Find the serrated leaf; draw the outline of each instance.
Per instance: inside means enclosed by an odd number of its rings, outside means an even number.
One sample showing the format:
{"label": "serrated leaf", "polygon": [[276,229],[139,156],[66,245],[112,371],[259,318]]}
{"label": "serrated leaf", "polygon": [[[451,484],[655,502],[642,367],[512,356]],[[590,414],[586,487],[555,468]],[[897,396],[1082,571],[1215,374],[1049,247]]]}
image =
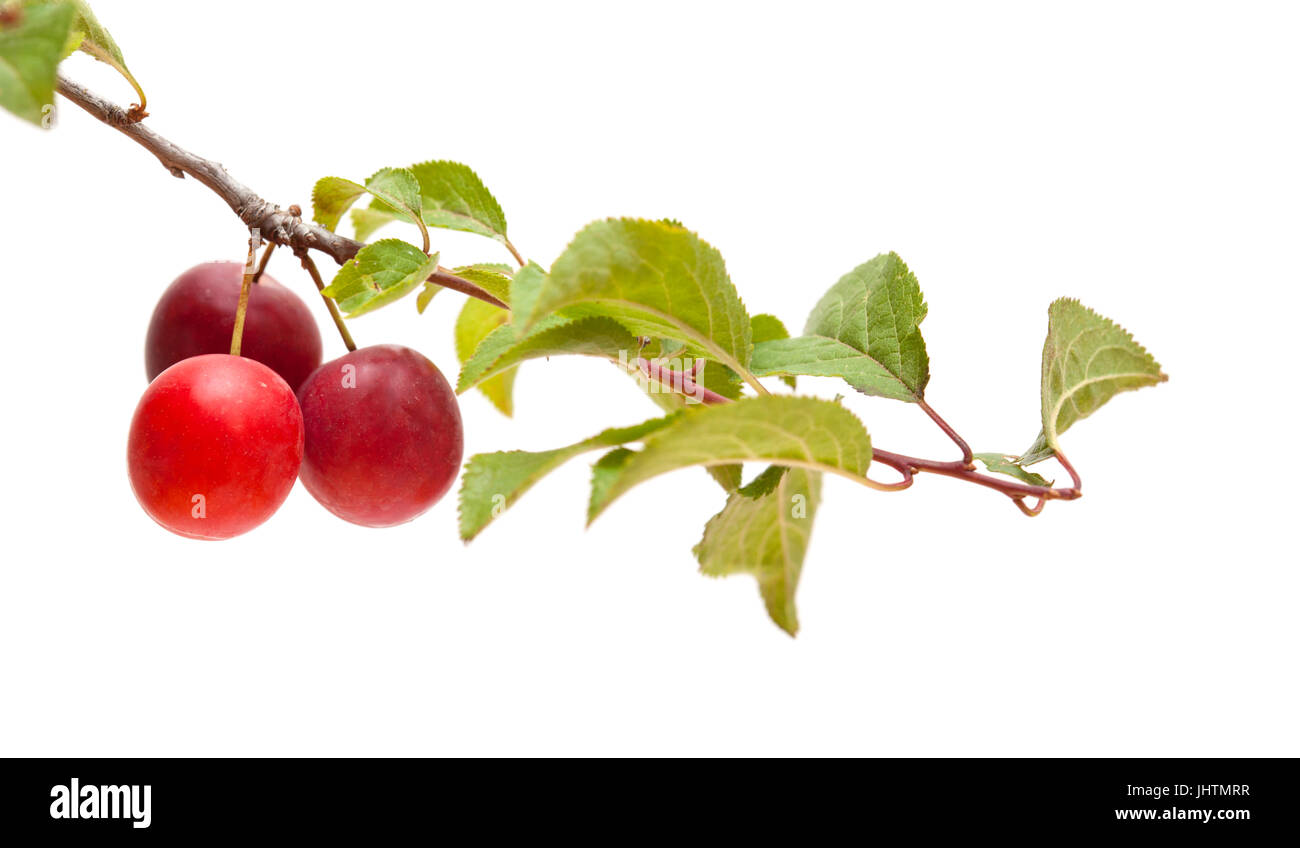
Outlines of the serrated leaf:
{"label": "serrated leaf", "polygon": [[[753,315],[751,321],[751,330],[752,340],[756,351],[759,344],[766,342],[789,338],[789,333],[783,322],[775,316],[768,314]],[[797,387],[797,382],[795,376],[783,375],[781,380],[793,389]],[[751,360],[751,371],[753,371],[753,365]],[[755,373],[759,376],[763,375]]]}
{"label": "serrated leaf", "polygon": [[1020,465],[1016,457],[998,453],[977,453],[972,457],[983,463],[988,471],[1009,476],[1030,485],[1041,486],[1051,486],[1052,482],[1038,474],[1027,470]]}
{"label": "serrated leaf", "polygon": [[789,338],[789,332],[778,317],[768,314],[758,314],[751,317],[751,329],[752,341],[756,344],[760,342],[780,339]]}
{"label": "serrated leaf", "polygon": [[742,482],[743,466],[738,464],[733,464],[706,466],[706,470],[713,479],[722,487],[724,491],[731,492],[737,491],[740,487]]}
{"label": "serrated leaf", "polygon": [[492,262],[482,262],[459,267],[464,270],[474,270],[499,274],[508,278],[512,278],[517,270],[515,267],[506,263]]}
{"label": "serrated leaf", "polygon": [[0,106],[21,118],[40,126],[50,126],[46,117],[53,107],[58,65],[63,56],[63,49],[69,38],[74,16],[72,7],[64,5],[48,5],[23,10],[21,21],[10,28],[0,29]]}
{"label": "serrated leaf", "polygon": [[426,280],[424,287],[417,296],[417,312],[422,315],[432,300],[443,287]]}
{"label": "serrated leaf", "polygon": [[355,240],[367,243],[373,234],[387,224],[400,220],[400,216],[394,212],[375,208],[359,207],[351,210],[350,217],[353,225]]}
{"label": "serrated leaf", "polygon": [[728,275],[720,253],[693,233],[663,222],[632,219],[610,219],[594,223],[580,231],[544,278],[527,312],[517,300],[514,308],[525,328],[560,310],[577,315],[601,315],[615,319],[637,335],[676,339],[688,345],[693,353],[714,360],[741,374],[749,362],[751,346],[751,321]]}
{"label": "serrated leaf", "polygon": [[356,255],[342,266],[331,283],[322,293],[334,299],[349,318],[367,313],[400,299],[422,284],[438,268],[438,253],[428,257],[416,247],[398,239],[386,239],[365,246]]}
{"label": "serrated leaf", "polygon": [[[470,298],[465,301],[455,326],[455,342],[457,355],[462,365],[472,358],[476,350],[489,335],[503,326],[510,313],[478,299]],[[499,369],[494,375],[482,377],[476,384],[479,389],[500,412],[507,416],[513,415],[513,386],[517,371],[512,367]]]}
{"label": "serrated leaf", "polygon": [[516,321],[519,316],[529,314],[537,300],[547,280],[547,273],[535,262],[530,262],[515,273],[511,280],[508,302]]}
{"label": "serrated leaf", "polygon": [[132,86],[140,100],[141,108],[146,102],[145,92],[128,68],[121,50],[109,32],[99,21],[85,0],[26,0],[18,5],[30,9],[39,7],[62,6],[70,7],[74,13],[70,30],[64,44],[60,58],[66,58],[78,49],[112,67]]}
{"label": "serrated leaf", "polygon": [[364,185],[339,177],[326,177],[319,179],[313,189],[313,219],[322,226],[332,231],[336,229],[344,213],[364,194],[371,194],[406,220],[413,220],[420,215],[421,207],[420,187],[414,175],[406,168],[383,168],[371,176]]}
{"label": "serrated leaf", "polygon": [[[491,331],[464,364],[457,385],[457,392],[461,393],[528,360],[558,355],[582,355],[599,357],[618,362],[620,357],[633,358],[637,347],[637,339],[613,319],[597,317],[576,319],[554,316],[525,334],[515,324],[504,324]],[[497,313],[504,319],[505,313],[498,309]]]}
{"label": "serrated leaf", "polygon": [[468,542],[541,478],[572,458],[589,451],[643,440],[647,435],[668,425],[673,420],[671,416],[652,419],[629,427],[607,429],[589,439],[561,448],[540,452],[515,451],[478,454],[467,463],[462,479],[459,501],[461,538]]}
{"label": "serrated leaf", "polygon": [[690,354],[686,346],[677,340],[660,338],[661,339],[651,339],[643,352],[644,356],[652,358],[662,358],[683,357]]}
{"label": "serrated leaf", "polygon": [[493,263],[473,264],[452,269],[452,273],[478,286],[504,303],[509,303],[512,271],[508,266],[500,265]]}
{"label": "serrated leaf", "polygon": [[864,394],[909,402],[915,401],[918,397],[904,382],[871,357],[845,343],[825,336],[807,335],[794,338],[772,340],[755,344],[750,366],[752,373],[758,376],[792,376],[837,377]]}
{"label": "serrated leaf", "polygon": [[1049,306],[1049,327],[1042,358],[1041,396],[1043,428],[1038,439],[1019,461],[1023,466],[1052,457],[1059,449],[1058,437],[1077,421],[1089,416],[1118,393],[1155,385],[1168,379],[1155,359],[1122,327],[1071,298],[1060,298]]}
{"label": "serrated leaf", "polygon": [[594,501],[603,497],[612,483],[616,480],[624,465],[634,456],[635,452],[625,447],[618,447],[603,455],[592,467],[591,492],[590,500]]}
{"label": "serrated leaf", "polygon": [[[802,342],[768,341],[763,360],[770,373],[839,376],[864,393],[902,400],[921,400],[929,378],[928,355],[919,327],[927,311],[918,281],[896,253],[882,254],[846,274],[822,297],[808,318]],[[830,345],[822,339],[841,343],[844,347]],[[855,355],[867,361],[853,362]]]}
{"label": "serrated leaf", "polygon": [[111,66],[133,87],[139,97],[141,107],[146,103],[145,94],[141,86],[128,68],[121,50],[109,32],[98,20],[85,0],[72,0],[78,14],[73,28],[82,34],[77,44],[78,49]]}
{"label": "serrated leaf", "polygon": [[[446,161],[429,161],[414,165],[409,169],[418,180],[423,207],[423,222],[429,226],[473,233],[492,238],[513,249],[508,240],[506,219],[498,202],[474,171],[461,163]],[[357,210],[352,214],[358,240],[363,240],[384,224],[403,218],[383,202],[374,202],[368,210]]]}
{"label": "serrated leaf", "polygon": [[750,574],[755,577],[769,615],[776,624],[792,636],[798,631],[795,596],[808,546],[813,521],[821,496],[821,473],[800,468],[772,466],[757,478],[770,486],[760,493],[748,494],[744,490],[730,496],[724,508],[707,523],[701,542],[693,549],[703,573],[710,576]]}
{"label": "serrated leaf", "polygon": [[600,501],[593,501],[587,520],[593,521],[610,503],[635,486],[658,475],[689,466],[705,466],[750,461],[765,461],[773,464],[834,473],[862,482],[871,461],[871,440],[866,430],[854,414],[834,402],[809,397],[783,396],[747,397],[729,404],[704,406],[671,417],[672,424],[646,437],[644,448],[625,464]]}
{"label": "serrated leaf", "polygon": [[739,493],[749,498],[760,498],[773,491],[788,468],[777,465],[768,467],[747,484],[738,489]]}
{"label": "serrated leaf", "polygon": [[[640,346],[637,337],[615,319],[597,315],[584,315],[581,310],[565,311],[542,320],[526,331],[518,321],[495,331],[484,340],[470,361],[466,362],[458,381],[458,392],[466,391],[480,380],[530,359],[566,354],[602,357],[617,362],[630,362],[636,358]],[[528,313],[547,282],[547,274],[535,263],[529,263],[510,279],[509,301],[515,316]],[[738,398],[741,393],[739,377],[732,371],[712,360],[706,360],[700,384],[728,398]],[[676,411],[685,405],[683,395],[658,390],[652,391],[643,377],[637,380],[650,398],[667,411]],[[679,343],[657,339],[641,353],[649,358],[669,352],[685,360],[694,360]]]}
{"label": "serrated leaf", "polygon": [[475,172],[464,164],[444,160],[424,162],[411,167],[418,180],[426,208],[426,222],[433,226],[476,233],[505,241],[507,233],[507,223],[500,205]]}

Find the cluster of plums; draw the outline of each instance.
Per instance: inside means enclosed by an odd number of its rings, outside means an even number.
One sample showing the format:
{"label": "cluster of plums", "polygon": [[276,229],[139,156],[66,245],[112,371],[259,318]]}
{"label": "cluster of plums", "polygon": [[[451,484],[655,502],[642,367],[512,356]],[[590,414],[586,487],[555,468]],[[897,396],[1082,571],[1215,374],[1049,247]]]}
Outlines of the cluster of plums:
{"label": "cluster of plums", "polygon": [[305,302],[265,274],[250,289],[240,357],[228,354],[243,274],[241,264],[216,262],[199,265],[180,276],[164,293],[151,319],[146,342],[146,369],[150,382],[134,414],[127,447],[131,485],[144,510],[165,529],[190,538],[224,539],[249,531],[269,518],[283,504],[298,477],[319,502],[343,520],[379,528],[406,522],[425,512],[449,490],[459,470],[463,444],[462,426],[454,391],[434,364],[412,349],[394,345],[367,346],[323,365],[321,335]]}

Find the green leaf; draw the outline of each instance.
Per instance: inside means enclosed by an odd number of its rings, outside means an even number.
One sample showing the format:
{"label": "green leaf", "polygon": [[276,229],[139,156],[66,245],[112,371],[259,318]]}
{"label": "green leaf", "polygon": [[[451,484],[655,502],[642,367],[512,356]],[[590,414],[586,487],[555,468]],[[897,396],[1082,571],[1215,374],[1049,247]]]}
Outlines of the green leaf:
{"label": "green leaf", "polygon": [[422,315],[432,300],[443,287],[435,283],[426,280],[424,287],[417,296],[417,312]]}
{"label": "green leaf", "polygon": [[544,278],[526,312],[522,302],[513,302],[525,328],[562,309],[572,315],[602,315],[617,320],[636,335],[676,339],[688,345],[692,352],[714,360],[743,375],[751,357],[751,321],[726,271],[720,253],[690,231],[657,220],[611,219],[591,224],[579,233]]}
{"label": "green leaf", "polygon": [[318,180],[313,190],[313,217],[316,222],[330,231],[336,230],[343,214],[364,194],[369,193],[383,202],[391,209],[398,210],[405,220],[413,221],[420,217],[421,205],[420,187],[415,177],[408,169],[394,168],[385,168],[376,172],[362,185],[347,179],[338,177],[325,177]]}
{"label": "green leaf", "polygon": [[[535,263],[530,263],[515,274],[511,282],[509,301],[515,316],[529,315],[548,282],[548,274]],[[533,327],[525,331],[522,324],[516,324],[516,336],[503,335],[493,340],[497,352],[508,347],[520,338],[528,338],[543,331],[587,317],[594,318],[603,317],[579,306],[543,319]],[[740,380],[736,373],[715,361],[707,359],[700,385],[734,400],[742,394]],[[652,339],[641,355],[651,358],[673,357],[688,358],[691,352],[679,342],[662,338]],[[650,398],[665,411],[677,411],[686,405],[683,395],[651,390],[646,381],[635,372],[629,371]],[[622,350],[610,342],[604,351],[570,351],[581,353],[618,356]],[[635,339],[629,344],[627,358],[633,360],[639,345]],[[606,318],[621,327],[621,322]]]}
{"label": "green leaf", "polygon": [[[601,357],[618,363],[620,356],[630,359],[635,357],[637,339],[613,319],[596,317],[577,319],[553,316],[525,334],[515,324],[504,324],[491,331],[464,362],[457,386],[457,393],[462,392],[513,368],[524,361],[558,355],[581,355]],[[496,313],[504,320],[505,312],[497,308]]]}
{"label": "green leaf", "polygon": [[428,257],[416,247],[398,239],[386,239],[365,246],[350,260],[341,267],[331,283],[322,293],[334,299],[349,318],[361,315],[391,303],[410,293],[428,278],[438,268],[438,253]]}
{"label": "green leaf", "polygon": [[740,463],[707,466],[706,470],[715,481],[722,487],[724,491],[731,492],[737,491],[741,487],[743,468]]}
{"label": "green leaf", "polygon": [[[751,320],[751,334],[756,353],[759,343],[789,338],[789,332],[778,317],[768,314],[759,314],[753,316]],[[797,382],[794,376],[785,375],[780,379],[793,389],[797,387]],[[751,359],[751,372],[753,369],[753,364]]]}
{"label": "green leaf", "polygon": [[605,454],[592,466],[591,497],[592,502],[603,497],[609,486],[616,480],[624,465],[634,456],[635,452],[625,447],[618,447]]}
{"label": "green leaf", "polygon": [[141,86],[128,68],[122,52],[109,32],[98,20],[85,0],[72,0],[78,14],[73,27],[81,36],[78,42],[78,49],[111,66],[134,88],[142,106],[146,103],[145,94]]}
{"label": "green leaf", "polygon": [[504,303],[509,303],[512,272],[509,266],[492,263],[485,263],[472,265],[462,266],[452,269],[452,273],[478,286]]}
{"label": "green leaf", "polygon": [[744,490],[731,495],[723,509],[707,523],[701,542],[693,549],[703,573],[710,576],[749,574],[755,576],[770,618],[792,637],[798,630],[795,595],[808,545],[815,513],[821,498],[821,474],[807,469],[772,466],[756,479],[769,487],[760,493],[750,493]]}
{"label": "green leaf", "polygon": [[516,271],[515,267],[506,263],[488,262],[476,263],[470,265],[460,266],[460,270],[467,270],[498,274],[507,278],[512,278]]}
{"label": "green leaf", "polygon": [[[921,400],[929,377],[928,353],[918,327],[928,312],[917,279],[895,253],[880,255],[843,276],[815,306],[804,329],[804,338],[812,337],[811,341],[797,343],[769,342],[772,347],[764,352],[764,361],[772,373],[807,373],[811,376],[840,376],[863,393],[903,400]],[[839,342],[866,361],[852,364],[853,354],[840,347],[827,344],[823,339]]]}
{"label": "green leaf", "polygon": [[1118,393],[1155,385],[1168,379],[1152,356],[1123,328],[1073,299],[1062,297],[1049,306],[1049,329],[1043,352],[1041,397],[1043,429],[1035,443],[1020,459],[1020,464],[1027,465],[1052,457],[1059,449],[1058,437],[1077,421],[1089,416]]}
{"label": "green leaf", "polygon": [[864,394],[909,402],[915,401],[918,397],[904,382],[871,357],[843,342],[823,336],[807,335],[789,339],[778,339],[755,344],[750,370],[757,376],[793,375],[841,378],[851,386]]}
{"label": "green leaf", "polygon": [[789,332],[779,318],[769,314],[758,314],[751,317],[751,330],[752,340],[755,344],[766,341],[789,338]]}
{"label": "green leaf", "polygon": [[85,0],[26,0],[18,5],[29,10],[42,7],[61,6],[70,6],[74,14],[70,30],[63,46],[60,58],[66,58],[78,49],[111,66],[132,86],[140,100],[141,108],[146,102],[145,93],[127,66],[122,52],[109,32],[99,21]]}
{"label": "green leaf", "polygon": [[834,473],[862,482],[871,461],[871,443],[867,431],[853,413],[833,402],[811,397],[782,396],[747,397],[733,403],[695,408],[671,417],[671,424],[646,438],[644,448],[624,465],[616,480],[612,481],[599,501],[593,501],[587,519],[592,522],[609,504],[634,486],[663,473],[690,466],[706,466],[758,460],[780,465]]}
{"label": "green leaf", "polygon": [[515,273],[511,280],[508,302],[516,321],[520,315],[526,315],[530,313],[547,281],[547,274],[536,262],[530,262]]}
{"label": "green leaf", "polygon": [[787,470],[785,466],[773,465],[768,467],[747,484],[737,490],[738,492],[748,498],[760,498],[772,492]]}
{"label": "green leaf", "polygon": [[88,43],[95,45],[118,65],[125,67],[125,61],[122,52],[109,32],[99,21],[85,0],[71,0],[78,14],[73,27],[82,33],[82,46]]}
{"label": "green leaf", "polygon": [[641,441],[649,434],[670,424],[673,417],[656,418],[628,427],[608,429],[591,438],[563,448],[540,452],[515,451],[478,454],[470,459],[463,474],[459,500],[461,539],[469,541],[544,476],[572,458],[595,449],[620,446],[629,442]]}
{"label": "green leaf", "polygon": [[475,233],[493,238],[506,243],[507,223],[500,205],[475,172],[464,164],[448,161],[429,161],[412,166],[412,170],[418,179],[421,193],[425,201],[426,222],[432,226]]}
{"label": "green leaf", "polygon": [[983,463],[990,472],[1007,475],[1027,484],[1038,486],[1051,486],[1052,482],[1038,474],[1027,470],[1020,465],[1016,457],[998,453],[977,453],[973,457]]}
{"label": "green leaf", "polygon": [[[473,233],[491,238],[514,250],[507,237],[506,219],[500,205],[473,170],[463,164],[449,161],[430,161],[414,165],[409,169],[418,180],[423,209],[423,222],[429,226]],[[390,205],[383,202],[372,202],[369,210],[354,210],[353,221],[359,240],[363,240],[380,227],[394,220],[404,220]]]}
{"label": "green leaf", "polygon": [[[479,345],[488,335],[502,327],[508,317],[508,312],[478,299],[467,298],[455,325],[455,341],[457,355],[462,365],[471,359]],[[513,415],[513,386],[517,371],[512,367],[499,369],[495,374],[480,379],[477,383],[479,390],[506,416]]]}
{"label": "green leaf", "polygon": [[53,108],[58,66],[70,34],[74,12],[71,6],[63,5],[50,5],[24,9],[20,23],[10,28],[0,29],[0,106],[21,118],[40,126],[50,126],[49,116]]}
{"label": "green leaf", "polygon": [[367,242],[373,234],[387,224],[396,221],[401,220],[401,216],[392,211],[385,211],[381,208],[372,208],[360,207],[351,210],[350,216],[354,229],[354,236],[358,241]]}

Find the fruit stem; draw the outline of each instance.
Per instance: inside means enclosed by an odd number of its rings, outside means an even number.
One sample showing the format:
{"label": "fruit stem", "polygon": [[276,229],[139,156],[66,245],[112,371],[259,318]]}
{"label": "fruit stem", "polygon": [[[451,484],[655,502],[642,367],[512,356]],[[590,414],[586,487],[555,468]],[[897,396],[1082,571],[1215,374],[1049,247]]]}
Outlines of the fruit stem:
{"label": "fruit stem", "polygon": [[253,284],[259,283],[261,278],[265,271],[270,258],[276,247],[275,242],[268,242],[257,269],[252,279]]}
{"label": "fruit stem", "polygon": [[242,339],[248,303],[253,279],[256,273],[254,268],[256,256],[255,251],[256,238],[250,237],[249,241],[248,252],[233,329],[230,348],[230,355],[239,356],[241,351]]}
{"label": "fruit stem", "polygon": [[300,260],[304,269],[308,272],[321,295],[323,301],[348,351],[352,352],[356,350],[356,345],[334,301],[323,293],[325,286],[319,271],[316,265],[306,250],[296,250],[295,253]]}

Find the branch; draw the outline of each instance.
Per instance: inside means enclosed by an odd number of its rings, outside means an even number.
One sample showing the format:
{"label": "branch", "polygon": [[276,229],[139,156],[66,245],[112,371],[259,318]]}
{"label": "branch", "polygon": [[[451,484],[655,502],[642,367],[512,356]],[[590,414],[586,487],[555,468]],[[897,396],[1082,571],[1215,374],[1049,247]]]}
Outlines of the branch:
{"label": "branch", "polygon": [[1057,488],[1027,484],[975,471],[959,461],[943,462],[908,456],[873,448],[873,460],[883,462],[893,467],[907,466],[914,472],[927,472],[962,480],[996,490],[1014,499],[1029,497],[1047,500],[1073,500],[1082,496],[1080,480],[1063,456],[1058,454],[1057,459],[1071,474],[1074,486],[1067,488]]}
{"label": "branch", "polygon": [[[900,473],[902,479],[893,483],[883,483],[867,478],[866,483],[873,488],[884,491],[900,491],[911,487],[916,474],[924,472],[949,477],[991,489],[1009,497],[1022,512],[1031,517],[1039,514],[1048,500],[1073,500],[1083,496],[1080,478],[1063,454],[1057,453],[1056,458],[1070,474],[1073,485],[1068,488],[1057,488],[1027,484],[975,470],[973,460],[944,461],[932,460],[892,452],[872,447],[872,462],[882,464]],[[970,453],[966,443],[927,406],[926,411],[962,449],[964,454]],[[1038,500],[1034,507],[1028,507],[1024,502],[1027,497]],[[719,396],[715,403],[731,402],[729,398]]]}
{"label": "branch", "polygon": [[[250,229],[257,228],[265,241],[288,247],[295,251],[316,250],[328,255],[341,265],[349,260],[363,247],[362,243],[309,222],[267,201],[235,179],[220,164],[195,155],[171,142],[140,122],[135,122],[124,109],[60,75],[57,91],[93,117],[127,136],[153,154],[174,177],[182,178],[187,175],[201,183],[221,198]],[[441,267],[429,279],[434,283],[503,308],[507,305],[471,282],[453,274],[447,269]]]}
{"label": "branch", "polygon": [[[364,244],[303,220],[298,209],[282,210],[233,178],[221,165],[184,150],[136,120],[123,109],[62,76],[57,91],[98,120],[124,134],[155,155],[174,177],[190,176],[218,195],[250,229],[257,228],[264,241],[291,248],[311,271],[307,250],[321,251],[341,264],[354,257]],[[958,446],[963,455],[962,461],[946,462],[929,460],[873,449],[873,459],[898,471],[904,479],[890,485],[867,481],[870,486],[890,490],[909,488],[915,473],[928,472],[984,486],[1008,496],[1028,515],[1037,515],[1047,500],[1071,500],[1082,496],[1080,478],[1064,456],[1056,456],[1073,480],[1071,489],[1029,485],[974,471],[970,448],[952,428],[923,402],[922,408]],[[434,283],[503,308],[509,306],[481,288],[441,267],[427,279]],[[642,366],[649,376],[678,390],[686,389],[702,394],[705,403],[724,403],[730,400],[695,384],[691,375]],[[755,390],[766,395],[766,390],[751,378]],[[1033,508],[1025,505],[1026,497],[1038,500]],[[510,245],[512,253],[522,264],[523,260]],[[317,285],[321,285],[318,274],[314,275]]]}

